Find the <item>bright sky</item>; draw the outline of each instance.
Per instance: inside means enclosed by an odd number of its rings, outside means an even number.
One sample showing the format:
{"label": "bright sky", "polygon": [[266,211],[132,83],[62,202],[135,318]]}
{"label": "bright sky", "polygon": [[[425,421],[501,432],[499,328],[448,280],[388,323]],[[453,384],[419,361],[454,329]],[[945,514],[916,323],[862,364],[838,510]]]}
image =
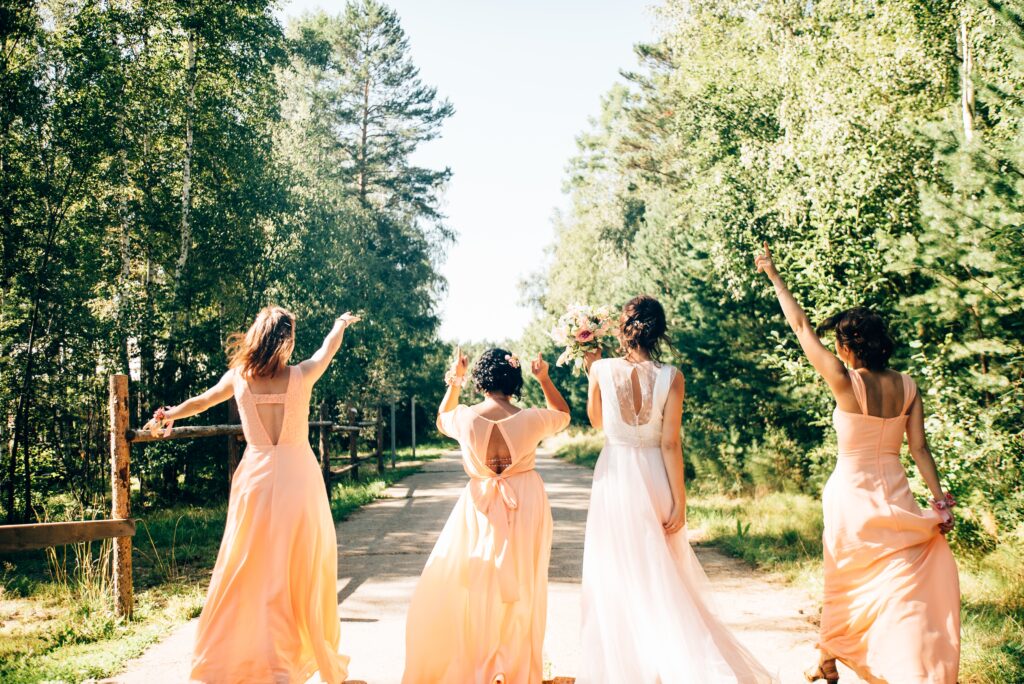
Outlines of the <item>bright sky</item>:
{"label": "bright sky", "polygon": [[[444,126],[442,137],[417,152],[416,163],[436,168],[450,166],[454,175],[444,197],[448,224],[459,234],[442,269],[449,289],[441,305],[443,339],[463,341],[498,340],[517,337],[533,314],[520,304],[519,282],[542,266],[545,247],[553,241],[552,217],[556,208],[567,205],[561,190],[566,164],[575,151],[575,136],[586,128],[588,117],[598,114],[600,97],[620,78],[618,70],[636,67],[632,45],[653,39],[652,0],[392,0],[388,3],[398,11],[423,81],[451,100],[457,113]],[[285,0],[285,16],[319,8],[332,13],[342,12],[343,0]]]}

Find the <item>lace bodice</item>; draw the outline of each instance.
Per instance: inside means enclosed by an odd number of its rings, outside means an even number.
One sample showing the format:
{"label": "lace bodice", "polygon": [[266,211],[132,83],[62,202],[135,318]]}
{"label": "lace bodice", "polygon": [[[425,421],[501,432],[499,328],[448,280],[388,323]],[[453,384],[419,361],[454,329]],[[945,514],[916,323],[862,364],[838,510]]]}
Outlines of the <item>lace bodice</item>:
{"label": "lace bodice", "polygon": [[[234,395],[238,405],[240,418],[246,441],[250,446],[262,448],[293,444],[308,445],[308,426],[311,385],[307,383],[301,369],[296,366],[291,366],[288,371],[290,375],[286,389],[284,393],[262,394],[253,393],[249,384],[236,370],[234,374]],[[284,416],[279,437],[275,444],[271,438],[259,414],[257,405],[270,403],[284,404]]]}
{"label": "lace bodice", "polygon": [[[674,367],[650,361],[635,363],[620,358],[598,360],[591,366],[591,372],[595,374],[601,391],[603,427],[608,443],[642,447],[657,447],[661,442],[663,411],[676,371]],[[635,372],[640,390],[639,403],[634,395],[633,378]]]}

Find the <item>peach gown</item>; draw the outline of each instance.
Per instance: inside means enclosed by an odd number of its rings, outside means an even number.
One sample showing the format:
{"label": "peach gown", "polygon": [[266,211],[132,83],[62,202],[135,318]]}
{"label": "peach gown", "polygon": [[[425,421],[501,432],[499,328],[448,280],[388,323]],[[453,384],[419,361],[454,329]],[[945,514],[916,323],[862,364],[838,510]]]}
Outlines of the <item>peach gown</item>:
{"label": "peach gown", "polygon": [[834,410],[839,449],[837,464],[823,491],[824,600],[819,647],[841,660],[871,684],[955,684],[958,674],[960,643],[960,596],[957,566],[944,536],[939,531],[940,516],[930,508],[922,511],[912,493],[899,456],[916,387],[910,377],[903,375],[903,407],[900,414],[890,419],[868,415],[863,378],[853,370],[849,373],[861,414]]}
{"label": "peach gown", "polygon": [[[596,361],[590,369],[600,386],[605,445],[596,465],[586,528],[582,584],[582,656],[578,684],[765,684],[776,680],[712,612],[707,578],[688,541],[686,528],[668,536],[663,527],[674,503],[661,451],[663,412],[677,369],[648,361],[635,364],[620,358]],[[635,371],[641,391],[640,410],[636,412],[632,379]]]}
{"label": "peach gown", "polygon": [[[486,419],[467,406],[460,405],[440,417],[443,433],[460,441],[464,469],[470,479],[444,527],[419,580],[408,612],[406,630],[406,660],[403,684],[532,684],[542,682],[547,596],[547,576],[552,536],[552,517],[543,481],[535,469],[535,449],[541,440],[567,427],[570,419],[567,413],[546,409],[527,408],[499,421]],[[510,464],[498,474],[487,464],[486,453],[493,431],[498,431],[512,456]]]}
{"label": "peach gown", "polygon": [[[292,684],[305,682],[318,670],[321,681],[336,684],[345,681],[349,658],[338,654],[340,628],[337,595],[337,548],[335,528],[320,469],[308,441],[308,416],[312,385],[297,366],[290,367],[287,390],[280,394],[254,394],[245,379],[235,372],[234,389],[247,446],[232,482],[225,531],[199,623],[192,663],[191,681],[209,684]],[[258,404],[284,403],[284,417],[278,442],[274,445],[257,411]]]}

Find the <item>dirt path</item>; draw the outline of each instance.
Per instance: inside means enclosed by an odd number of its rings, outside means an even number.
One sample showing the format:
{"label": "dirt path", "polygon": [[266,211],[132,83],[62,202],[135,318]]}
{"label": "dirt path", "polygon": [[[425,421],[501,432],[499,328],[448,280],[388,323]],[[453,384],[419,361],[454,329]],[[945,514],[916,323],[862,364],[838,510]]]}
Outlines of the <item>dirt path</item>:
{"label": "dirt path", "polygon": [[[340,550],[338,591],[342,620],[342,652],[352,656],[350,677],[374,684],[398,684],[402,674],[405,613],[418,575],[466,479],[456,455],[426,464],[423,470],[389,489],[390,498],[365,507],[337,527]],[[715,590],[715,603],[723,618],[762,662],[777,670],[782,684],[802,682],[801,670],[814,660],[814,627],[809,617],[817,613],[813,601],[806,593],[754,572],[746,565],[705,546],[696,549]],[[543,456],[538,459],[538,468],[546,482],[555,520],[549,592],[549,611],[545,653],[551,674],[572,677],[579,663],[579,593],[584,531],[591,476],[591,470]],[[188,660],[196,623],[192,620],[129,665],[125,673],[106,681],[124,684],[179,684],[188,680]],[[859,680],[844,670],[843,684],[856,684]]]}

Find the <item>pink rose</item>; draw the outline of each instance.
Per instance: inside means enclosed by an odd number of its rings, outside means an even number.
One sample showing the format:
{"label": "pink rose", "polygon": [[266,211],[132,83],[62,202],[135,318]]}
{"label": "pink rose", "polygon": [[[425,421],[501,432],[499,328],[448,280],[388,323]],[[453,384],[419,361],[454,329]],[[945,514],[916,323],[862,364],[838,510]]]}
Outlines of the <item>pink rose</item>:
{"label": "pink rose", "polygon": [[581,343],[585,343],[593,339],[594,335],[594,332],[588,329],[584,328],[577,332],[575,336],[576,340]]}

